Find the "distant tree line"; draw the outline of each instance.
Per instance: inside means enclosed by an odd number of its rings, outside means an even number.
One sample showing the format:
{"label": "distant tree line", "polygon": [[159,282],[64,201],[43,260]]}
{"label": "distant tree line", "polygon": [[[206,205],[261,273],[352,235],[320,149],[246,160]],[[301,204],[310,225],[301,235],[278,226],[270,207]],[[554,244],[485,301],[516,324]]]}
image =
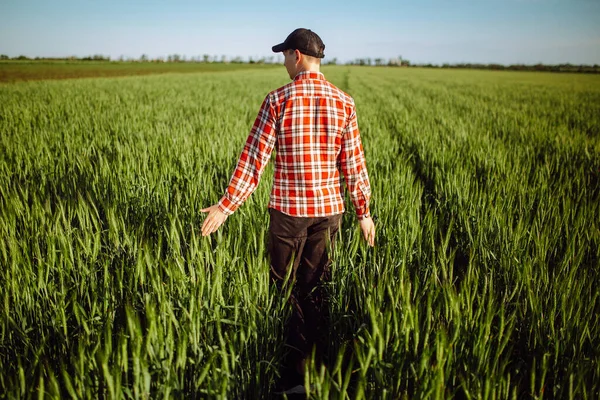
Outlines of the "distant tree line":
{"label": "distant tree line", "polygon": [[[475,63],[436,64],[428,63],[419,63],[415,64],[400,56],[395,58],[373,58],[369,57],[359,58],[343,63],[347,65],[352,65],[378,67],[415,67],[424,68],[457,69],[503,70],[522,71],[570,72],[575,73],[600,73],[600,65],[577,65],[568,63],[552,65],[538,63],[533,65],[525,64],[518,64],[506,65],[494,63],[489,64]],[[233,57],[206,54],[188,57],[178,54],[171,54],[165,57],[150,58],[147,54],[143,54],[138,58],[126,58],[122,56],[115,60],[111,60],[111,57],[98,54],[84,57],[38,57],[32,58],[22,55],[12,58],[4,54],[0,54],[0,60],[35,61],[76,61],[115,62],[170,63],[235,63],[266,64],[281,63],[280,59],[274,56],[264,57],[250,57],[246,59],[239,56]],[[336,57],[323,62],[327,65],[341,65]]]}
{"label": "distant tree line", "polygon": [[0,60],[7,60],[30,61],[84,61],[110,61],[110,57],[102,55],[96,55],[84,57],[77,57],[73,56],[65,57],[38,57],[32,58],[22,55],[15,57],[10,57],[4,54],[0,54]]}
{"label": "distant tree line", "polygon": [[[494,70],[531,71],[562,72],[585,73],[600,73],[600,65],[596,64],[592,65],[577,65],[568,63],[552,65],[539,63],[531,65],[525,64],[516,64],[506,65],[494,63],[489,64],[477,63],[458,63],[454,64],[446,63],[442,64],[422,63],[415,64],[400,56],[399,57],[387,59],[381,58],[360,58],[347,62],[346,65],[375,66],[409,67],[428,68],[451,69],[471,69]],[[334,59],[328,63],[337,64],[336,60]]]}
{"label": "distant tree line", "polygon": [[509,65],[495,64],[465,63],[451,64],[446,63],[441,65],[425,64],[415,64],[414,67],[429,68],[452,69],[472,69],[495,70],[528,71],[562,72],[581,73],[600,73],[600,65],[596,64],[592,65],[576,65],[567,63],[552,65],[538,63],[533,65],[521,64],[513,64]]}
{"label": "distant tree line", "polygon": [[[410,67],[411,65],[410,61],[400,56],[396,58],[390,58],[386,60],[385,58],[372,58],[368,57],[364,58],[359,58],[346,62],[346,65],[372,66],[382,66],[405,67]],[[335,58],[333,64],[337,64],[337,60]]]}
{"label": "distant tree line", "polygon": [[114,60],[109,56],[97,55],[82,57],[71,56],[67,57],[38,57],[32,58],[22,55],[12,58],[4,54],[0,54],[0,60],[35,61],[84,61],[107,62],[146,62],[161,63],[165,62],[172,63],[238,63],[261,64],[271,64],[277,61],[275,56],[265,57],[250,57],[246,59],[239,56],[233,57],[204,54],[202,55],[188,57],[180,54],[171,54],[165,57],[150,58],[147,54],[143,54],[138,58],[126,57],[122,56]]}

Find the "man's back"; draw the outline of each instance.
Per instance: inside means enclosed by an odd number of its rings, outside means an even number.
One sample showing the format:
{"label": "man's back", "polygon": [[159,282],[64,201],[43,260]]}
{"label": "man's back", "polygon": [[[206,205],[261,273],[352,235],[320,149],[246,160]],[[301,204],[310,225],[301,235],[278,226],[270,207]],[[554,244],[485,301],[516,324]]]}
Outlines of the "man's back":
{"label": "man's back", "polygon": [[269,207],[294,217],[321,217],[344,213],[343,193],[340,183],[340,170],[344,175],[357,216],[361,219],[368,216],[368,203],[371,194],[363,150],[358,128],[354,103],[352,98],[326,80],[321,72],[305,71],[297,74],[292,82],[268,94],[263,102],[225,194],[219,203],[220,209],[229,214],[241,205],[257,186],[263,170],[270,158],[273,148],[277,149],[274,178]]}
{"label": "man's back", "polygon": [[290,215],[315,217],[339,214],[345,211],[339,173],[340,155],[344,142],[344,137],[355,113],[354,101],[351,97],[327,81],[321,73],[313,72],[305,72],[297,75],[292,82],[268,94],[269,103],[274,109],[277,134],[275,144],[276,149],[274,182],[269,206]]}

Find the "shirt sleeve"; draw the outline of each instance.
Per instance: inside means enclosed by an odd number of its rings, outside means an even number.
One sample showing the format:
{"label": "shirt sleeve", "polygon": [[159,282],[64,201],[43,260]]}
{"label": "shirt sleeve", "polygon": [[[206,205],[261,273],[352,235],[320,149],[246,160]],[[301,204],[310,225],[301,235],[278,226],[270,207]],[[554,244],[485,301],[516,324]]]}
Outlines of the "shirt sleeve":
{"label": "shirt sleeve", "polygon": [[352,202],[359,220],[361,220],[370,216],[369,203],[371,195],[371,191],[364,153],[357,122],[356,109],[354,105],[348,123],[343,134],[342,139],[340,158],[340,166],[345,178],[346,182]]}
{"label": "shirt sleeve", "polygon": [[268,95],[263,102],[244,147],[225,193],[218,203],[219,208],[224,214],[229,215],[242,205],[245,200],[253,193],[257,186],[265,167],[269,160],[276,141],[276,113]]}

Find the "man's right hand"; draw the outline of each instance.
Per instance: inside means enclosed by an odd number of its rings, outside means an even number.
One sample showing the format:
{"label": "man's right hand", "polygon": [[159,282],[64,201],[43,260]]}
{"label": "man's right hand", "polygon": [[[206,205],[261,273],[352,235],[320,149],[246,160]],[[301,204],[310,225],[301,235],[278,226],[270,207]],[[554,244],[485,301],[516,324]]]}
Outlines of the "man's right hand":
{"label": "man's right hand", "polygon": [[375,243],[375,225],[371,217],[367,217],[359,221],[361,230],[362,230],[363,236],[369,245],[369,246],[373,247]]}
{"label": "man's right hand", "polygon": [[207,236],[214,232],[224,223],[228,216],[221,211],[220,210],[218,204],[203,209],[200,211],[208,214],[204,221],[201,229],[202,233],[202,236]]}

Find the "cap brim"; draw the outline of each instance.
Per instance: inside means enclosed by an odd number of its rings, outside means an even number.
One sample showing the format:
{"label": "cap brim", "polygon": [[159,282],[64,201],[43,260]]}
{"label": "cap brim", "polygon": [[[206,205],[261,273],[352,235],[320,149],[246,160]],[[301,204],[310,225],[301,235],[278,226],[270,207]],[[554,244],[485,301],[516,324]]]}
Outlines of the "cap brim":
{"label": "cap brim", "polygon": [[285,42],[283,43],[281,43],[272,47],[272,51],[276,53],[281,52],[287,49]]}

